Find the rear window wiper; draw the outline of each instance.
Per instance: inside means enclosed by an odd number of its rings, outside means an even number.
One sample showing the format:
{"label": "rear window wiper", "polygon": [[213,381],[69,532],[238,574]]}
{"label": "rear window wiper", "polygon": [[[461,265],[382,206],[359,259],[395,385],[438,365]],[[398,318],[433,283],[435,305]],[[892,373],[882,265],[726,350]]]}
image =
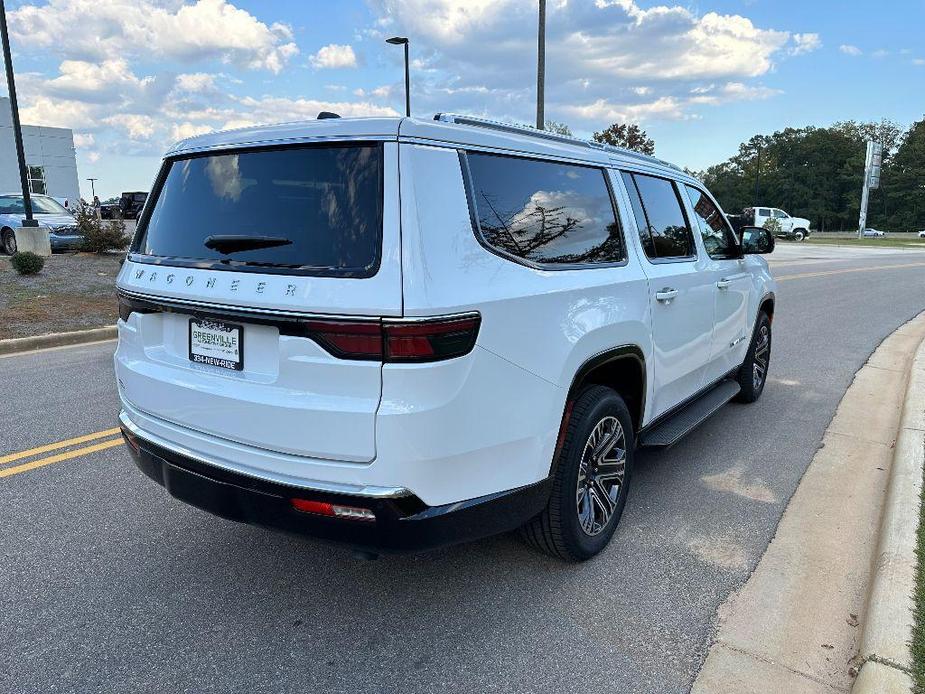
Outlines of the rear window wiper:
{"label": "rear window wiper", "polygon": [[282,246],[292,244],[292,240],[282,237],[247,235],[209,235],[204,241],[205,247],[224,254]]}

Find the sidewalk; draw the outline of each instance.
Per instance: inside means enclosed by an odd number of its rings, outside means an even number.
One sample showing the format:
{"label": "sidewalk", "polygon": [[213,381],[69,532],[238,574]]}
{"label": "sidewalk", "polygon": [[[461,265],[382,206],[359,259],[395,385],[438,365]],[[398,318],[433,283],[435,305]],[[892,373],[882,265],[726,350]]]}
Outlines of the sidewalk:
{"label": "sidewalk", "polygon": [[[921,314],[888,337],[859,371],[840,404],[819,449],[785,511],[776,534],[749,580],[719,608],[717,636],[692,691],[705,694],[734,694],[775,692],[826,693],[850,691],[861,662],[862,631],[872,580],[885,499],[913,356],[925,337],[925,314]],[[866,691],[892,691],[885,687]]]}

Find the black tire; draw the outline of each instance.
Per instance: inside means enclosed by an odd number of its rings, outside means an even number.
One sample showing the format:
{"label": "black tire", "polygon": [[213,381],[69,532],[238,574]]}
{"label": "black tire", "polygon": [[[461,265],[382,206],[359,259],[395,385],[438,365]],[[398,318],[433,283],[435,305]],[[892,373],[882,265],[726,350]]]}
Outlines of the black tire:
{"label": "black tire", "polygon": [[[552,478],[552,491],[546,508],[521,528],[521,536],[532,546],[555,557],[572,562],[584,561],[596,555],[607,546],[622,516],[630,486],[635,440],[630,413],[623,399],[614,390],[595,384],[583,390],[574,401],[556,466]],[[596,522],[595,513],[601,521],[607,508],[612,508],[605,522]],[[595,440],[603,453],[598,456],[592,455]],[[622,466],[622,477],[616,478]],[[600,438],[592,439],[599,431]],[[620,425],[617,431],[614,420]],[[613,440],[609,447],[604,444]]]}
{"label": "black tire", "polygon": [[0,245],[2,245],[3,252],[9,255],[15,254],[17,250],[17,246],[14,232],[10,229],[6,228],[0,234]]}
{"label": "black tire", "polygon": [[794,238],[797,242],[801,242],[805,240],[806,236],[805,231],[801,229],[797,229],[794,233]]}
{"label": "black tire", "polygon": [[735,400],[742,403],[751,403],[756,401],[762,393],[767,380],[767,374],[770,363],[771,349],[771,321],[767,314],[762,311],[758,315],[752,340],[743,363],[738,372],[737,379],[741,389]]}

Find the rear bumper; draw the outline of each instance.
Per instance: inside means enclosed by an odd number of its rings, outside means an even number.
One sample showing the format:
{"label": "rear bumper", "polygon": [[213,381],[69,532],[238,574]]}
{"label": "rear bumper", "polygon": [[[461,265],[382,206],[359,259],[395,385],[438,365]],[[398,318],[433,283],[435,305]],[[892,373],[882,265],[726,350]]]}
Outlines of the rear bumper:
{"label": "rear bumper", "polygon": [[[415,552],[477,539],[513,530],[540,512],[548,500],[551,483],[548,479],[517,489],[441,506],[428,506],[411,493],[390,497],[335,493],[325,490],[289,486],[229,471],[156,444],[122,426],[122,431],[136,465],[177,499],[224,518],[339,543],[374,552]],[[368,509],[375,514],[375,521],[332,518],[296,510],[291,504],[292,497]]]}

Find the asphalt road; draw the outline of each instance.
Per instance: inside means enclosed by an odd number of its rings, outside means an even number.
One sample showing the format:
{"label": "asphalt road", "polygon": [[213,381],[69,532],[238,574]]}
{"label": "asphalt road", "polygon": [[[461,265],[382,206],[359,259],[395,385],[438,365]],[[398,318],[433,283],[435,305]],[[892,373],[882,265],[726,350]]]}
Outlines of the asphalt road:
{"label": "asphalt road", "polygon": [[[757,405],[729,405],[671,451],[641,453],[623,523],[606,553],[583,565],[566,565],[533,552],[513,537],[501,537],[413,557],[390,557],[371,562],[357,560],[346,550],[228,522],[177,502],[135,469],[121,444],[33,468],[18,467],[72,449],[58,449],[4,463],[4,455],[115,427],[117,401],[111,370],[113,342],[0,358],[4,410],[0,446],[0,692],[553,692],[687,692],[712,641],[715,609],[748,577],[767,545],[851,378],[884,336],[925,308],[925,253],[869,251],[781,244],[771,259],[781,283],[775,320],[771,380]],[[111,434],[81,444],[85,447],[116,439]]]}

